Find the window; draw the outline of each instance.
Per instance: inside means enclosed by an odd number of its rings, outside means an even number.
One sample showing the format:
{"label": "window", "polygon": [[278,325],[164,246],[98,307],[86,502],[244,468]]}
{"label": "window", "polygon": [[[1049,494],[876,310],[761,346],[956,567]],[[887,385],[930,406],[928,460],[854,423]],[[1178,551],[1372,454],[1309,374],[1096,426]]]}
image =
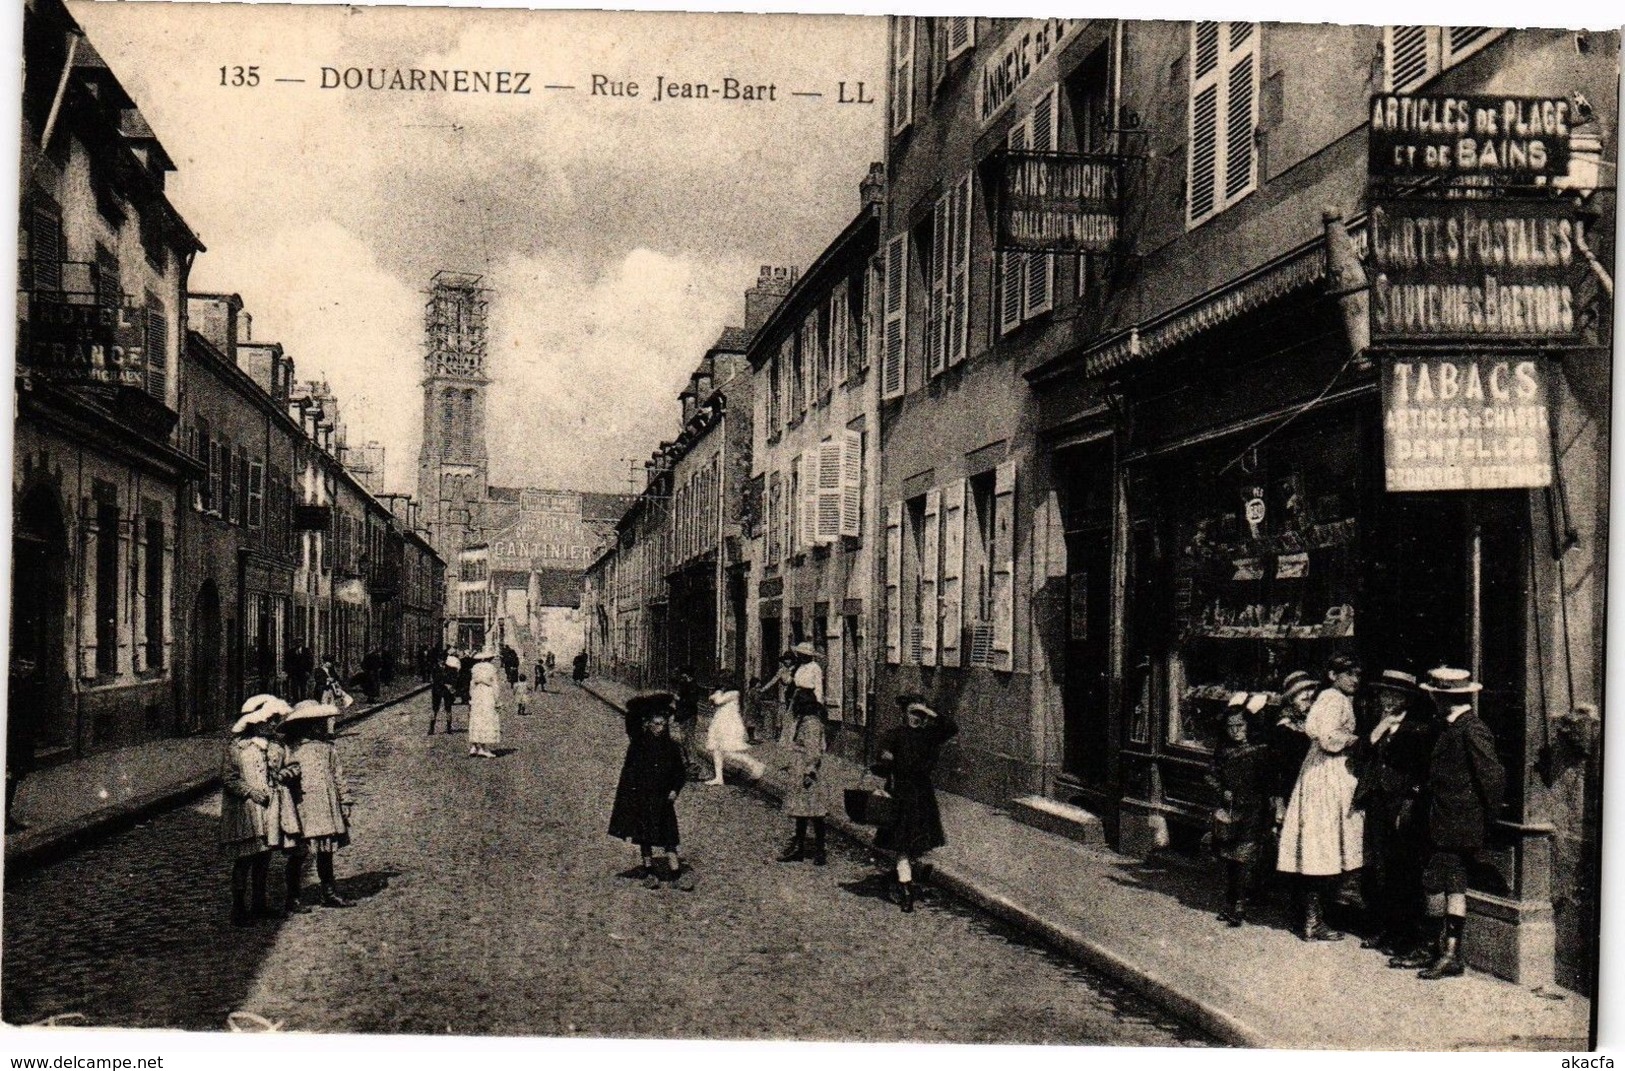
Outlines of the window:
{"label": "window", "polygon": [[247,527],[249,510],[248,499],[248,461],[246,451],[242,446],[237,447],[231,475],[233,483],[232,500],[236,510],[231,519],[239,526]]}
{"label": "window", "polygon": [[831,311],[830,303],[821,303],[821,307],[809,313],[803,327],[803,347],[809,348],[813,356],[809,359],[815,370],[815,397],[818,404],[827,404],[834,381],[834,370],[832,362]]}
{"label": "window", "polygon": [[119,568],[120,512],[116,499],[100,498],[95,505],[95,550],[96,572],[95,601],[95,664],[97,673],[110,674],[118,672],[119,620]]}
{"label": "window", "polygon": [[30,267],[32,275],[31,284],[34,290],[52,292],[61,290],[65,244],[60,209],[55,203],[42,195],[36,195],[30,211],[30,227],[28,235]]}
{"label": "window", "polygon": [[1415,89],[1436,75],[1482,49],[1503,32],[1485,27],[1447,27],[1397,26],[1384,29],[1384,89],[1388,92],[1404,92]]}
{"label": "window", "polygon": [[[998,308],[1000,333],[1009,332],[1028,320],[1054,307],[1055,254],[1001,253],[997,275],[999,286]],[[1006,142],[1010,150],[1052,152],[1058,148],[1058,117],[1059,86],[1055,86],[1042,96],[1025,119],[1010,129]]]}
{"label": "window", "polygon": [[213,508],[214,500],[214,454],[209,422],[199,416],[194,432],[194,458],[205,467],[205,475],[199,486],[196,504],[199,509],[206,511]]}
{"label": "window", "polygon": [[906,380],[906,330],[908,253],[909,237],[905,231],[896,235],[888,242],[885,259],[883,293],[881,298],[882,318],[880,349],[882,398],[889,400],[904,395]]}
{"label": "window", "polygon": [[938,202],[932,214],[929,253],[922,249],[922,258],[931,265],[931,288],[927,312],[926,337],[928,374],[932,376],[965,359],[968,339],[970,237],[972,174],[966,174]]}
{"label": "window", "polygon": [[[908,500],[904,505],[905,541],[903,549],[903,589],[901,593],[904,616],[906,649],[903,662],[912,665],[935,665],[936,557],[937,543],[935,527],[940,499],[932,501],[937,491]],[[931,571],[928,583],[926,572],[927,554],[930,554]],[[928,617],[931,637],[928,645],[926,639]],[[932,530],[928,533],[928,521]]]}
{"label": "window", "polygon": [[891,132],[894,137],[899,135],[911,125],[914,85],[915,17],[893,16],[892,21],[892,43],[890,93]]}
{"label": "window", "polygon": [[767,379],[765,426],[767,436],[770,440],[779,434],[781,426],[781,418],[783,406],[781,371],[779,354],[775,352],[769,359],[766,369]]}
{"label": "window", "polygon": [[233,457],[230,444],[223,440],[216,443],[216,476],[219,482],[216,500],[221,518],[230,521],[234,518],[233,508],[235,501],[235,494],[233,474]]}
{"label": "window", "polygon": [[145,381],[147,394],[161,402],[167,401],[168,318],[155,292],[148,291],[146,297],[147,302],[144,343],[147,367]]}
{"label": "window", "polygon": [[788,390],[788,405],[786,416],[786,424],[794,423],[806,409],[804,368],[802,362],[802,356],[796,346],[796,333],[792,330],[782,342],[780,352],[781,363],[786,371]]}
{"label": "window", "polygon": [[257,461],[251,461],[248,466],[247,523],[249,528],[258,529],[264,527],[265,487],[265,465]]}
{"label": "window", "polygon": [[146,522],[145,570],[144,585],[145,607],[145,634],[146,640],[145,663],[148,668],[158,668],[164,666],[165,633],[165,568],[166,546],[164,524],[161,518],[148,518]]}
{"label": "window", "polygon": [[975,17],[950,17],[945,20],[947,27],[947,58],[949,62],[975,46]]}
{"label": "window", "polygon": [[902,662],[902,543],[903,503],[899,501],[887,504],[885,520],[884,609],[885,634],[884,638],[886,662],[895,666]]}
{"label": "window", "polygon": [[95,275],[96,304],[105,308],[116,308],[122,304],[121,276],[119,261],[115,253],[100,243],[96,244],[95,251],[96,258]]}
{"label": "window", "polygon": [[783,492],[780,474],[775,472],[770,474],[768,484],[768,506],[767,563],[770,568],[776,568],[783,557],[783,527],[782,520]]}
{"label": "window", "polygon": [[1193,227],[1234,204],[1256,188],[1256,132],[1258,116],[1259,58],[1259,27],[1253,23],[1201,22],[1191,24],[1189,131],[1190,139],[1187,166],[1187,224]]}
{"label": "window", "polygon": [[160,273],[166,272],[168,264],[168,250],[165,240],[162,217],[156,205],[152,205],[139,213],[140,239],[148,262]]}

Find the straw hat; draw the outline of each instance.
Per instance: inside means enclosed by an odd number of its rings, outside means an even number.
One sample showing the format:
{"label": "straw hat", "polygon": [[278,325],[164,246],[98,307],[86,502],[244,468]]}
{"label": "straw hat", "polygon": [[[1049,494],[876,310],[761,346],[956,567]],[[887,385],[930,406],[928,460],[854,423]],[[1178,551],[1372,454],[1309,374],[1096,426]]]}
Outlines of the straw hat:
{"label": "straw hat", "polygon": [[1388,689],[1408,696],[1413,695],[1417,692],[1419,686],[1416,675],[1397,670],[1388,669],[1382,671],[1378,678],[1366,681],[1367,687]]}
{"label": "straw hat", "polygon": [[294,706],[290,712],[283,717],[284,725],[297,721],[329,718],[338,716],[340,710],[336,706],[314,700],[303,700]]}
{"label": "straw hat", "polygon": [[253,696],[246,700],[240,709],[240,714],[245,715],[251,714],[270,704],[280,704],[285,713],[288,705],[279,697],[270,693],[262,693]]}
{"label": "straw hat", "polygon": [[791,649],[792,653],[810,658],[816,658],[820,657],[816,648],[810,642],[804,641],[795,645]]}
{"label": "straw hat", "polygon": [[1285,686],[1282,693],[1282,701],[1289,704],[1296,695],[1304,693],[1318,691],[1320,687],[1318,682],[1304,674],[1301,678]]}
{"label": "straw hat", "polygon": [[258,704],[235,721],[231,728],[232,734],[240,734],[253,725],[261,724],[288,713],[289,709],[286,703],[271,695],[268,702]]}
{"label": "straw hat", "polygon": [[1427,672],[1427,680],[1418,686],[1423,691],[1438,695],[1469,695],[1481,691],[1483,685],[1472,680],[1471,672],[1465,669],[1441,666]]}

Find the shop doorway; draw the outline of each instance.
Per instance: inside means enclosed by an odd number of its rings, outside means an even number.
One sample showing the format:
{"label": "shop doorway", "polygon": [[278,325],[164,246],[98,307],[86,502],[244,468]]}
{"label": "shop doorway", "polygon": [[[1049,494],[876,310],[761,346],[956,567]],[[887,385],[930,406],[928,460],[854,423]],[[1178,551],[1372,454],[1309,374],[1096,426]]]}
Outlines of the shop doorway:
{"label": "shop doorway", "polygon": [[1112,487],[1113,457],[1110,439],[1062,452],[1057,459],[1066,536],[1067,566],[1064,617],[1063,743],[1062,772],[1088,789],[1104,793],[1110,784],[1110,710],[1111,652],[1110,631],[1113,506]]}
{"label": "shop doorway", "polygon": [[11,619],[11,654],[7,717],[16,720],[15,732],[8,726],[8,738],[14,747],[30,747],[37,757],[70,750],[76,746],[74,721],[68,703],[67,672],[64,653],[67,604],[67,534],[56,495],[46,488],[37,488],[23,499],[15,515]]}

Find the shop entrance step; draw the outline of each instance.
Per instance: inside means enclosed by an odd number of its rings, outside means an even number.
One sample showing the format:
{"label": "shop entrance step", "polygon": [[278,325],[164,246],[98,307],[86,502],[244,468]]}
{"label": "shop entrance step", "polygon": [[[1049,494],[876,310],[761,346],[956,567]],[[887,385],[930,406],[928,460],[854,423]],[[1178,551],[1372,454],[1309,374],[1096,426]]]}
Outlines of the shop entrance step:
{"label": "shop entrance step", "polygon": [[1063,836],[1090,847],[1106,848],[1106,839],[1103,824],[1098,816],[1079,807],[1038,795],[1029,795],[1011,801],[1010,815],[1023,823],[1046,832]]}

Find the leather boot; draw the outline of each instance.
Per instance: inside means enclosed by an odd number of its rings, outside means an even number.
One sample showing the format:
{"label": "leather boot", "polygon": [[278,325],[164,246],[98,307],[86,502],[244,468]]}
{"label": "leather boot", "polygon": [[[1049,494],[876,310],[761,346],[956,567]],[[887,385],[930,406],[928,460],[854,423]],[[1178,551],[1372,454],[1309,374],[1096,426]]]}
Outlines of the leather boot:
{"label": "leather boot", "polygon": [[319,853],[317,857],[317,867],[321,890],[321,900],[324,905],[336,908],[348,908],[354,906],[353,902],[340,895],[337,889],[331,853]]}
{"label": "leather boot", "polygon": [[1424,980],[1432,980],[1460,976],[1466,971],[1460,953],[1460,938],[1452,935],[1445,938],[1439,957],[1429,966],[1417,972],[1417,977]]}
{"label": "leather boot", "polygon": [[1237,900],[1219,913],[1220,920],[1226,922],[1229,927],[1236,928],[1245,925],[1245,901]]}
{"label": "leather boot", "polygon": [[1328,927],[1323,918],[1321,898],[1319,891],[1310,891],[1305,894],[1305,910],[1304,927],[1300,937],[1306,941],[1341,941],[1345,935]]}
{"label": "leather boot", "polygon": [[288,861],[285,877],[285,888],[284,915],[290,915],[308,913],[311,909],[301,902],[300,895],[302,880],[303,856],[291,856]]}
{"label": "leather boot", "polygon": [[270,852],[262,852],[253,859],[249,871],[250,910],[255,918],[274,918],[276,913],[268,907],[267,892]]}
{"label": "leather boot", "polygon": [[803,837],[799,836],[794,837],[784,851],[776,860],[781,863],[789,863],[802,861],[805,857]]}
{"label": "leather boot", "polygon": [[1425,943],[1404,954],[1393,956],[1388,961],[1388,966],[1397,969],[1416,969],[1428,967],[1443,955],[1443,950],[1447,934],[1446,924],[1440,919],[1440,929],[1434,941],[1430,943]]}
{"label": "leather boot", "polygon": [[915,897],[912,882],[901,882],[900,887],[900,905],[902,913],[913,913]]}

